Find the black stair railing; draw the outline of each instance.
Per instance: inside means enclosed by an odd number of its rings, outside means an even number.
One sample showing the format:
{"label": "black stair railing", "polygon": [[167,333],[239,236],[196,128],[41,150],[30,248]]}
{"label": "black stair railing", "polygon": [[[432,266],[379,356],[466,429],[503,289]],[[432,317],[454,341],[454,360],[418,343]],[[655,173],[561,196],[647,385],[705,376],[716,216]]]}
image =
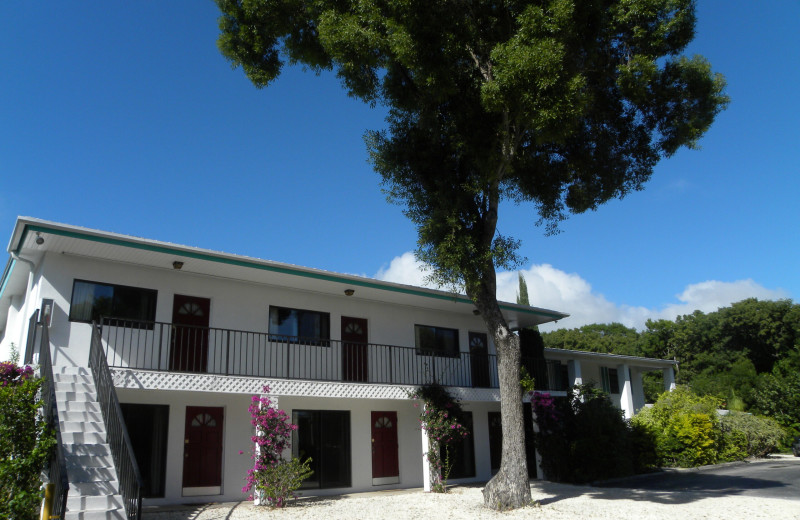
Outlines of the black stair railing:
{"label": "black stair railing", "polygon": [[34,319],[39,316],[37,310],[29,323],[33,330],[29,329],[29,343],[26,348],[26,358],[29,352],[33,352],[32,340],[38,335],[40,339],[38,352],[39,356],[40,372],[43,382],[41,389],[41,397],[45,419],[48,426],[54,430],[57,442],[48,466],[48,476],[50,483],[54,485],[53,494],[54,500],[50,518],[63,518],[66,511],[69,486],[57,406],[48,328]]}
{"label": "black stair railing", "polygon": [[118,475],[120,486],[120,491],[128,518],[139,520],[141,516],[143,483],[116,393],[111,373],[106,360],[101,338],[100,328],[93,322],[89,360],[89,364],[92,371],[97,392],[97,397],[100,404],[107,432],[107,438]]}

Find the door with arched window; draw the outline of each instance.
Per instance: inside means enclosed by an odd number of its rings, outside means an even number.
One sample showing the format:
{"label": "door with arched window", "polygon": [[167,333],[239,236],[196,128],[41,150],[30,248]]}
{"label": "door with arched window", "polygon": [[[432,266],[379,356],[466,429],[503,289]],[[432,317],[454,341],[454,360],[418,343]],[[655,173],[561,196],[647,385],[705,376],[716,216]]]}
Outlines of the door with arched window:
{"label": "door with arched window", "polygon": [[342,356],[342,377],[344,381],[361,382],[366,382],[368,378],[368,347],[367,343],[368,339],[367,320],[365,319],[342,316],[341,321]]}
{"label": "door with arched window", "polygon": [[208,357],[210,300],[206,298],[187,296],[174,294],[173,306],[170,370],[189,372],[207,372]]}
{"label": "door with arched window", "polygon": [[186,411],[184,446],[183,481],[184,495],[205,494],[217,494],[221,493],[223,434],[223,407],[205,407],[187,406]]}
{"label": "door with arched window", "polygon": [[399,483],[399,467],[397,421],[397,413],[393,411],[372,411],[371,415],[372,451],[373,485]]}

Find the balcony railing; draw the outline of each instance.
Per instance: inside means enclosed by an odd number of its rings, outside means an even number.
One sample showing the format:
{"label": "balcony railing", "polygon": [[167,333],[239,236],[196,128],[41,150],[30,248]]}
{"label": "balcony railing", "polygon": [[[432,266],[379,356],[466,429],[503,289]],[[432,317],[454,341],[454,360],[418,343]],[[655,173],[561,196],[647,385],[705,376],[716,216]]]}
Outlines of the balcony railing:
{"label": "balcony railing", "polygon": [[[109,367],[143,369],[148,370],[271,378],[379,384],[421,385],[435,382],[446,386],[498,388],[496,355],[461,352],[456,356],[408,347],[379,344],[346,342],[332,339],[306,338],[236,330],[176,325],[170,323],[104,319],[100,332]],[[560,363],[548,361],[527,359],[522,362],[541,379],[548,379],[543,389],[562,390]]]}

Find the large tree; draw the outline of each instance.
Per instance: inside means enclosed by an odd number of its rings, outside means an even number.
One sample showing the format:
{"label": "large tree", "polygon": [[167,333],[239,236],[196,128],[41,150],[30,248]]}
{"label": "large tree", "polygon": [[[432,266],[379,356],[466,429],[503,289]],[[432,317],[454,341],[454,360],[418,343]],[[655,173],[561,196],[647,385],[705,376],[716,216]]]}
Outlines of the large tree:
{"label": "large tree", "polygon": [[496,270],[519,266],[518,241],[497,232],[501,201],[534,203],[538,221],[551,233],[569,213],[579,213],[643,187],[659,159],[674,154],[680,146],[694,146],[726,102],[723,77],[712,73],[706,59],[680,55],[693,37],[695,17],[693,0],[540,0],[536,1],[426,0],[216,0],[221,11],[219,49],[260,88],[277,78],[284,63],[300,63],[314,71],[334,70],[351,96],[388,107],[388,129],[366,134],[370,158],[392,200],[400,204],[418,229],[418,257],[433,267],[432,277],[441,284],[461,287],[474,302],[495,342],[498,357],[503,437],[501,469],[484,489],[485,504],[495,508],[519,507],[530,500],[523,440],[519,341],[504,319],[496,298]]}

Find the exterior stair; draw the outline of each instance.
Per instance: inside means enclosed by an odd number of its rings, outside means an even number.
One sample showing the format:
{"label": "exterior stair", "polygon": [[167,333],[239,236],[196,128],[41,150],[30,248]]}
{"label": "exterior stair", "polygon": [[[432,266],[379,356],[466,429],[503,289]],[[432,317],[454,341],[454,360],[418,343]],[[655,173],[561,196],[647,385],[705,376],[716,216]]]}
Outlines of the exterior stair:
{"label": "exterior stair", "polygon": [[70,489],[68,494],[65,520],[123,519],[127,517],[122,498],[119,492],[119,483],[110,448],[106,441],[106,431],[91,372],[87,367],[53,367],[56,398]]}

